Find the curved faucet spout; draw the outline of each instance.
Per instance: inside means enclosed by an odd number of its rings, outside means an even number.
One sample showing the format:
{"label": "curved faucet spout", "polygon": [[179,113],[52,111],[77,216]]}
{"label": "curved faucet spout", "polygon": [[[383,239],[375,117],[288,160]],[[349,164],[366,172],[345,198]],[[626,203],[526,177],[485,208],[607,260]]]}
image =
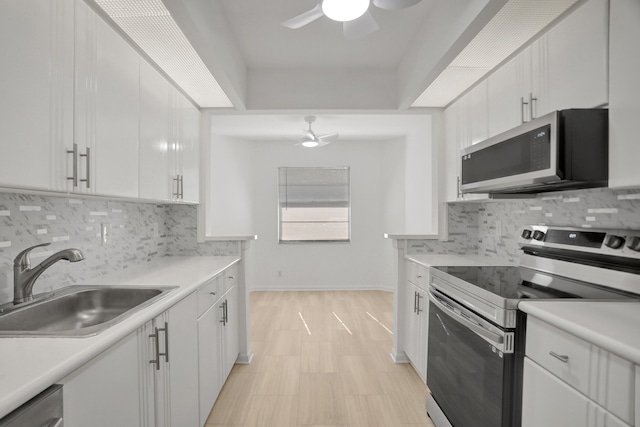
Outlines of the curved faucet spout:
{"label": "curved faucet spout", "polygon": [[14,261],[14,304],[18,304],[29,301],[33,299],[33,287],[38,277],[48,268],[58,261],[63,260],[74,262],[80,261],[85,259],[84,255],[79,249],[71,248],[62,250],[52,255],[47,258],[34,268],[30,268],[30,263],[29,254],[34,248],[42,246],[48,246],[49,243],[34,246],[27,249],[18,254]]}

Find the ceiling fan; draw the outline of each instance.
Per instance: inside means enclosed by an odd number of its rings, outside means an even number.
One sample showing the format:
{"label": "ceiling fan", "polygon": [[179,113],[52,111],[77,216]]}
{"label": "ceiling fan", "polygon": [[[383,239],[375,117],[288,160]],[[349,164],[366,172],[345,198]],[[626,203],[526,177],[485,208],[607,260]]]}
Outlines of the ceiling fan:
{"label": "ceiling fan", "polygon": [[344,34],[347,39],[356,39],[364,37],[378,30],[379,26],[368,10],[371,3],[378,8],[389,10],[396,10],[410,7],[420,2],[422,0],[322,0],[312,9],[281,23],[282,26],[292,29],[298,29],[324,16],[336,21],[343,22],[343,30]]}
{"label": "ceiling fan", "polygon": [[339,136],[337,132],[334,132],[322,135],[316,135],[311,128],[311,124],[316,120],[316,116],[305,116],[304,118],[305,122],[307,122],[309,126],[308,130],[302,130],[303,134],[302,141],[294,145],[301,145],[304,147],[309,148],[320,147],[328,144],[336,140]]}

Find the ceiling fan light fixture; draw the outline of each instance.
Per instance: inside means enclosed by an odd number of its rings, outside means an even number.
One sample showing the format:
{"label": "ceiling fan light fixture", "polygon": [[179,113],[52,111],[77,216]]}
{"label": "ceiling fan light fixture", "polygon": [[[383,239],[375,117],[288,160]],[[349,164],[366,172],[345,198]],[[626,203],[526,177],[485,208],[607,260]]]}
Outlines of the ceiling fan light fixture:
{"label": "ceiling fan light fixture", "polygon": [[302,146],[308,148],[314,148],[318,146],[319,144],[319,142],[314,140],[306,140],[301,143]]}
{"label": "ceiling fan light fixture", "polygon": [[336,21],[345,22],[356,19],[363,15],[368,9],[371,0],[322,0],[322,12],[329,18]]}

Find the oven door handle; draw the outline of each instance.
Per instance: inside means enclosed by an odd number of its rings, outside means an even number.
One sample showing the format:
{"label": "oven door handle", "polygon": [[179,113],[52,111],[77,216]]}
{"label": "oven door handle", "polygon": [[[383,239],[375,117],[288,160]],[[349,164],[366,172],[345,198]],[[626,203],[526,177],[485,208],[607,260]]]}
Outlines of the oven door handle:
{"label": "oven door handle", "polygon": [[440,296],[433,293],[432,290],[429,290],[429,300],[432,302],[446,314],[484,339],[498,347],[502,347],[504,343],[504,337],[500,335],[487,330],[454,312],[448,307],[440,301]]}

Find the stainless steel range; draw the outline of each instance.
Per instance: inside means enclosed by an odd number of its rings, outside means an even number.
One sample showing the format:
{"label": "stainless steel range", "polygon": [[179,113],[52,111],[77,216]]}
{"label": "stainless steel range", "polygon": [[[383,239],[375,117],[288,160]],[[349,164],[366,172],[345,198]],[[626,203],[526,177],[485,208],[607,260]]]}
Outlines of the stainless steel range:
{"label": "stainless steel range", "polygon": [[521,251],[520,266],[484,267],[432,267],[429,295],[429,339],[427,384],[431,392],[427,405],[427,411],[437,427],[516,427],[520,425],[522,367],[526,319],[525,315],[517,310],[518,302],[527,299],[585,299],[606,301],[640,299],[640,231],[580,229],[559,227],[532,226],[524,229],[519,239]]}

